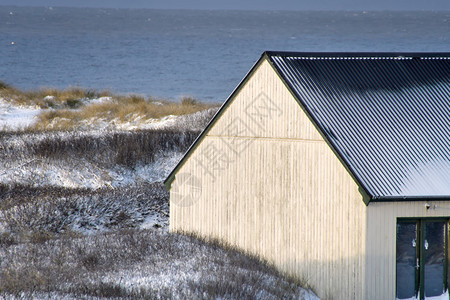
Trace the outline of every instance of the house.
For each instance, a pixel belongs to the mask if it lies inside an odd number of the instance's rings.
[[[307,280],[322,299],[448,299],[449,274],[450,166],[450,53],[305,53],[265,52],[228,99],[164,183],[170,190],[170,230],[190,232],[221,239],[273,262],[282,271]]]

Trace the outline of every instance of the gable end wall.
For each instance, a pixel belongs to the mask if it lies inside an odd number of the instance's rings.
[[[170,192],[170,231],[196,232],[204,236],[222,239],[241,248],[261,256],[272,262],[283,271],[306,279],[322,299],[363,299],[363,285],[365,273],[366,209],[357,185],[339,161],[267,61],[263,61],[236,95],[225,111],[177,173]]]

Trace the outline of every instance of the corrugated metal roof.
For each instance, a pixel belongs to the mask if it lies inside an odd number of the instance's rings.
[[[382,53],[318,53],[314,54],[275,52],[265,52],[269,59],[334,149],[372,199],[380,200],[434,197],[446,199],[450,199],[450,54],[442,53],[394,54]]]

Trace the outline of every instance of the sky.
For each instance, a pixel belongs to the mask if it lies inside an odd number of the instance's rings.
[[[0,5],[33,6],[45,6],[86,7],[125,8],[143,8],[166,9],[218,9],[271,10],[450,10],[450,0],[280,0],[276,1],[272,0],[0,0]]]

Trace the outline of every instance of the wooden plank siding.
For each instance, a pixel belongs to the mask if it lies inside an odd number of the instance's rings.
[[[366,269],[366,299],[395,299],[396,287],[396,226],[398,218],[448,217],[450,216],[450,203],[446,201],[409,201],[407,202],[389,202],[383,203],[371,202],[368,207],[367,226],[367,255],[366,260],[367,264]],[[430,204],[431,208],[427,210],[425,206],[426,203]]]
[[[263,61],[235,96],[233,101],[177,173],[171,187],[170,230],[196,232],[204,236],[223,239],[230,243],[273,262],[283,271],[307,280],[322,299],[363,299],[364,290],[367,213],[358,186],[337,158],[267,61]]]

